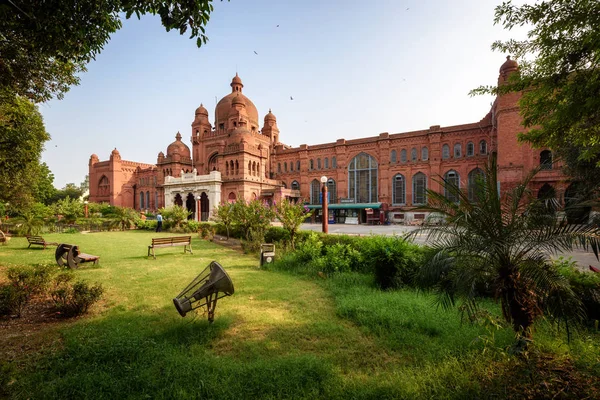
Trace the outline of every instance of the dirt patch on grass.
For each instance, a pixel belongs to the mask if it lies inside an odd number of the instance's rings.
[[[227,239],[227,236],[215,235],[212,240],[212,242],[239,252],[244,254],[244,250],[243,248],[240,240],[239,239],[231,238]]]

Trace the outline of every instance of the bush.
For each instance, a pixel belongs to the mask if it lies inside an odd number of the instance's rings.
[[[0,398],[8,398],[9,390],[9,386],[11,383],[16,372],[16,369],[13,364],[4,361],[0,361]]]
[[[9,284],[0,285],[0,316],[16,315],[17,317],[21,316],[22,309],[28,300],[28,295],[26,291],[14,285]]]
[[[358,270],[362,261],[361,253],[349,245],[340,243],[336,243],[325,247],[326,251],[324,267],[323,273],[329,274],[341,272],[349,272]]]
[[[374,272],[377,284],[382,289],[393,289],[413,285],[413,280],[414,276],[423,263],[424,259],[424,250],[418,246],[406,241],[399,237],[372,236],[372,237],[362,239],[361,244],[363,250],[364,266]]]
[[[553,263],[557,267],[560,274],[567,278],[573,291],[582,302],[588,321],[600,321],[600,274],[580,271],[576,265],[576,261],[566,260],[562,257]]]
[[[279,243],[286,242],[290,240],[290,232],[284,228],[280,227],[271,226],[265,233],[265,243]]]
[[[212,240],[215,234],[215,225],[210,223],[205,222],[197,224],[199,225],[196,231],[199,233],[199,237],[206,240]]]
[[[12,267],[8,269],[7,276],[10,283],[14,286],[26,292],[28,297],[33,294],[38,294],[44,291],[50,283],[52,277],[57,269],[56,267],[44,264],[40,264],[33,267]]]
[[[55,281],[55,288],[51,293],[56,311],[62,316],[67,318],[81,315],[87,312],[89,308],[100,299],[105,289],[99,284],[92,286],[83,281],[78,281],[71,285],[72,277],[67,274],[60,274]]]

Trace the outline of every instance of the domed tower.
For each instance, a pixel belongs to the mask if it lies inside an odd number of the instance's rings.
[[[192,143],[198,136],[205,136],[212,131],[212,126],[209,121],[209,117],[207,109],[202,104],[196,109],[194,121],[192,123]]]
[[[158,169],[162,172],[163,176],[170,176],[179,177],[182,170],[189,172],[193,170],[192,164],[191,153],[189,147],[181,141],[182,135],[178,132],[175,138],[176,140],[167,147],[166,157],[160,152],[157,161]]]
[[[259,127],[258,118],[258,113],[256,107],[242,92],[244,86],[240,77],[236,74],[230,84],[232,89],[231,93],[221,99],[217,104],[215,111],[215,127],[218,133],[224,133],[232,130],[238,127],[239,123],[238,117],[242,118],[242,123],[252,132],[258,132]],[[232,108],[239,114],[231,115]],[[232,104],[235,98],[236,104]]]
[[[271,142],[271,147],[279,143],[279,130],[277,125],[277,121],[275,116],[269,108],[269,112],[264,118],[264,124],[262,130],[262,134],[269,137]]]

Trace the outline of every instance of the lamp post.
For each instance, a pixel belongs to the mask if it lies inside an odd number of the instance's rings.
[[[201,221],[200,204],[201,206],[200,200],[201,202],[201,196],[199,195],[195,198],[197,198],[197,208],[196,206],[197,221],[199,222]]]
[[[328,233],[328,213],[327,190],[327,177],[322,175],[321,179],[322,187],[321,191],[322,193],[322,232],[324,233]]]
[[[84,201],[84,208],[85,218],[88,218],[88,201]]]

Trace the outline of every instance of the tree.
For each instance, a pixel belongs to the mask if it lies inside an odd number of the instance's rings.
[[[33,190],[33,196],[37,202],[42,203],[47,205],[50,204],[52,198],[55,196],[56,190],[53,183],[54,181],[54,176],[45,162],[41,164],[40,163],[37,175],[38,178],[32,188]]]
[[[176,205],[166,208],[162,208],[158,211],[163,215],[164,218],[172,223],[174,227],[179,227],[183,221],[187,220],[192,213],[185,208]]]
[[[68,196],[65,198],[61,199],[54,204],[55,211],[56,215],[61,215],[64,219],[67,224],[72,224],[76,222],[76,220],[84,215],[84,205],[77,198],[73,199]]]
[[[238,198],[234,204],[232,210],[234,217],[234,225],[240,229],[245,235],[245,239],[249,242],[259,242],[264,240],[264,236],[271,223],[274,218],[274,211],[268,206],[259,200],[253,200],[249,202],[242,198]]]
[[[230,236],[230,229],[234,221],[233,207],[233,203],[226,202],[218,206],[215,210],[215,214],[213,218],[216,222],[224,225],[226,229],[227,239],[228,240]]]
[[[107,217],[114,218],[116,222],[121,228],[121,230],[129,230],[139,217],[137,211],[131,208],[125,207],[111,207],[110,213],[106,215]]]
[[[476,314],[478,301],[482,290],[490,292],[500,302],[503,316],[521,338],[530,338],[533,322],[543,314],[552,318],[568,320],[581,305],[566,280],[549,264],[549,256],[560,251],[571,251],[575,247],[591,248],[597,257],[600,246],[600,228],[589,225],[571,225],[548,214],[527,188],[536,171],[512,190],[500,195],[497,186],[497,170],[495,157],[491,157],[484,174],[475,184],[475,202],[452,182],[443,181],[443,186],[452,195],[447,197],[441,193],[430,191],[428,210],[443,215],[447,223],[440,226],[427,226],[413,233],[427,232],[433,251],[432,256],[419,273],[418,281],[421,286],[432,288],[438,293],[440,303],[446,307],[453,305],[459,300],[463,301],[464,308],[471,316]]]
[[[295,238],[297,232],[300,226],[306,219],[312,215],[311,211],[305,208],[304,204],[298,203],[294,203],[286,199],[285,199],[275,204],[275,213],[276,217],[282,224],[283,228],[289,232],[290,236],[290,241],[292,248],[294,248]]]
[[[517,26],[531,26],[526,40],[497,41],[492,45],[492,49],[511,54],[520,61],[519,72],[511,75],[508,83],[499,87],[480,87],[471,94],[523,92],[519,104],[525,132],[520,134],[520,139],[531,142],[535,147],[548,147],[560,153],[562,149],[574,146],[580,149],[579,159],[590,161],[600,155],[600,29],[600,2],[593,0],[554,0],[537,2],[533,5],[514,6],[510,0],[496,7],[494,22],[509,30]]]
[[[43,145],[50,137],[45,129],[42,117],[36,106],[24,98],[4,92],[0,89],[0,202],[5,203],[10,201],[12,209],[24,210],[34,202],[35,195],[41,195],[37,184],[47,171],[39,163]],[[46,184],[41,182],[42,187]],[[48,175],[43,179],[48,179]]]
[[[122,27],[121,16],[128,19],[135,14],[138,19],[147,14],[159,15],[163,25],[167,31],[174,29],[182,34],[189,33],[191,38],[195,38],[198,47],[207,42],[205,27],[213,10],[212,0],[193,0],[185,2],[170,0],[106,0],[102,1],[60,0],[20,0],[0,3],[0,88],[28,98],[36,102],[46,101],[55,96],[61,99],[70,87],[79,83],[78,73],[86,70],[85,66],[99,54],[113,33]]]
[[[52,203],[56,203],[68,197],[72,199],[78,199],[83,195],[83,190],[78,186],[73,183],[67,183],[62,189],[56,190],[50,201]]]

